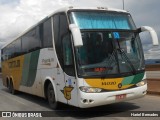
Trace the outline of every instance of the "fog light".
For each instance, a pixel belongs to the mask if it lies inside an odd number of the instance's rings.
[[[87,103],[88,102],[86,98],[85,100],[84,98],[83,103]]]
[[[95,101],[91,99],[90,98],[89,103],[93,103]]]

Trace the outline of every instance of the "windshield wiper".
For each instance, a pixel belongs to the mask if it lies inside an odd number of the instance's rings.
[[[136,73],[136,71],[132,63],[126,54],[123,49],[122,50],[119,42],[117,39],[118,47],[120,48],[117,48],[117,51],[121,54],[121,58],[122,56],[123,55],[125,59],[129,64],[132,69],[132,72],[134,76]],[[123,59],[124,58],[122,58],[122,59]]]
[[[114,63],[116,63],[118,68],[118,72],[120,73],[120,67],[118,61],[117,51],[118,50],[114,49],[111,55],[112,56],[110,56],[108,61],[106,61],[107,63],[106,68],[113,68],[111,69],[107,69],[105,73],[106,75],[104,77],[108,76],[107,75],[108,72],[114,68],[112,67],[110,67],[112,63],[116,62]]]
[[[109,59],[109,61],[107,65],[107,67],[113,62],[116,55],[116,49],[114,50],[113,51]]]
[[[130,66],[132,70],[132,74],[135,75],[136,73],[136,71],[133,65],[129,59],[126,54],[123,50],[124,49],[117,48],[119,49],[115,49],[112,53],[110,57],[106,66],[106,68],[109,68],[111,64],[115,61],[117,63],[119,74],[120,72],[120,68],[118,60],[119,61],[118,57],[117,56],[116,58],[117,54],[121,54],[122,57],[122,55],[125,56],[121,58],[126,60],[125,61],[130,65]],[[107,77],[106,76],[108,72],[109,71],[106,71],[106,75],[103,77]]]
[[[124,56],[125,59],[129,64],[131,66],[133,75],[137,74],[136,73],[136,70],[133,65],[129,58],[127,56],[123,49],[119,49],[121,48],[117,49],[117,50],[120,54]],[[122,59],[123,59],[123,58],[122,57]]]

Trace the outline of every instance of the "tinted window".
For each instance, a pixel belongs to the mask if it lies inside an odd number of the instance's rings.
[[[69,75],[74,76],[75,75],[74,70],[73,54],[72,50],[72,46],[70,34],[69,33],[65,35],[64,36],[62,39],[63,53],[63,57],[64,69],[65,73],[67,73]]]
[[[54,15],[53,20],[53,24],[54,36],[55,46],[57,54],[57,56],[59,60],[61,66],[63,67],[63,60],[62,47],[60,37],[60,15],[58,14],[56,15]]]
[[[10,54],[10,58],[13,58],[14,57],[15,47],[15,42],[14,42],[10,44],[10,50],[9,48],[10,52],[9,50]]]
[[[53,26],[54,34],[54,40],[57,48],[55,49],[58,49],[58,40],[60,43],[59,38],[59,14],[55,15],[54,14],[53,20],[53,24],[54,28]],[[57,52],[58,52],[58,51],[57,50]]]
[[[22,51],[24,54],[29,52],[29,44],[31,37],[30,39],[31,33],[30,31],[29,33],[25,34],[22,38]]]
[[[43,25],[43,29],[41,29],[43,32],[43,47],[52,47],[53,46],[52,41],[52,30],[51,23],[51,19],[47,20],[46,23],[45,21]]]
[[[60,13],[56,15],[54,15],[53,20],[54,36],[56,50],[59,61],[62,68],[68,75],[74,75],[74,71],[73,56],[72,49],[71,38],[68,27],[67,18],[65,14],[66,13]]]
[[[38,49],[40,49],[41,45],[40,42],[39,31],[38,33],[39,29],[39,28],[35,29],[34,29],[29,32],[22,37],[22,49],[23,53],[26,53],[34,51]]]
[[[1,61],[5,60],[4,59],[4,49],[2,49],[1,52]]]
[[[7,60],[11,58],[16,57],[20,55],[21,55],[21,39],[20,38],[16,40],[10,44],[5,48],[3,49],[2,54],[2,61],[5,60]]]
[[[35,51],[36,50],[43,48],[49,47],[53,47],[52,36],[52,32],[51,19],[48,19],[48,20],[42,23],[38,26],[34,28],[25,34],[20,38],[16,40],[4,48],[2,52],[2,60],[6,60],[10,58],[11,58],[24,54]]]
[[[14,44],[15,50],[14,57],[15,55],[15,57],[21,54],[21,39],[19,39],[15,41],[15,46]]]
[[[60,28],[59,33],[60,31],[60,35],[59,39],[61,39],[61,37],[62,37],[67,33],[69,32],[68,23],[67,22],[67,18],[65,14],[61,14],[60,17],[60,27],[59,25]]]
[[[1,50],[1,60],[3,61],[8,59],[7,54],[7,48],[5,48]]]
[[[12,45],[10,43],[7,47],[7,55],[8,59],[11,58],[12,52]]]
[[[35,35],[32,37],[34,37],[34,41],[33,44],[35,44],[33,48],[36,49],[34,50],[40,49],[42,45],[41,45],[40,32],[39,33],[40,29],[39,27],[36,27],[35,31]],[[34,48],[34,47],[35,47],[36,48]]]

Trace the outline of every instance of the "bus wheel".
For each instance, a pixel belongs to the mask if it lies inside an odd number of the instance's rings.
[[[13,95],[16,94],[16,90],[14,88],[13,83],[14,82],[10,81],[9,88],[9,92],[13,94]]]
[[[48,86],[47,92],[47,96],[49,104],[52,109],[58,109],[58,103],[55,98],[55,93],[52,85],[51,82]]]

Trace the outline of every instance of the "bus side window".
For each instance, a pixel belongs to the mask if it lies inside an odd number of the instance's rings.
[[[64,60],[63,58],[64,62],[64,65],[72,65],[73,64],[72,57],[72,49],[70,48],[72,48],[70,40],[70,38],[69,34],[68,34],[64,36],[62,40],[63,48],[63,56]]]
[[[59,13],[55,15],[54,14],[53,19],[54,36],[56,52],[58,57],[58,59],[62,68],[65,72],[67,74],[73,76],[75,75],[73,61],[73,57],[71,41],[71,37],[69,33],[68,22],[67,23],[67,18],[65,14],[66,13]]]
[[[56,52],[59,62],[62,68],[63,64],[63,60],[62,57],[64,57],[60,54],[62,54],[61,46],[63,45],[61,45],[60,34],[59,36],[60,32],[59,34],[60,30],[60,22],[59,18],[61,18],[59,16],[61,15],[57,14],[53,16],[53,26],[54,36],[54,40],[55,44]]]
[[[43,23],[43,28],[39,29],[42,30],[43,30],[43,39],[42,37],[43,41],[42,39],[43,44],[43,48],[52,47],[53,47],[52,36],[52,32],[51,19],[48,20]]]
[[[20,38],[15,41],[15,47],[14,45],[15,49],[14,57],[21,55],[21,39]]]
[[[74,73],[74,69],[73,58],[72,47],[70,34],[69,33],[63,37],[62,40],[63,52],[63,56],[64,70],[68,75],[72,75],[73,77]]]

